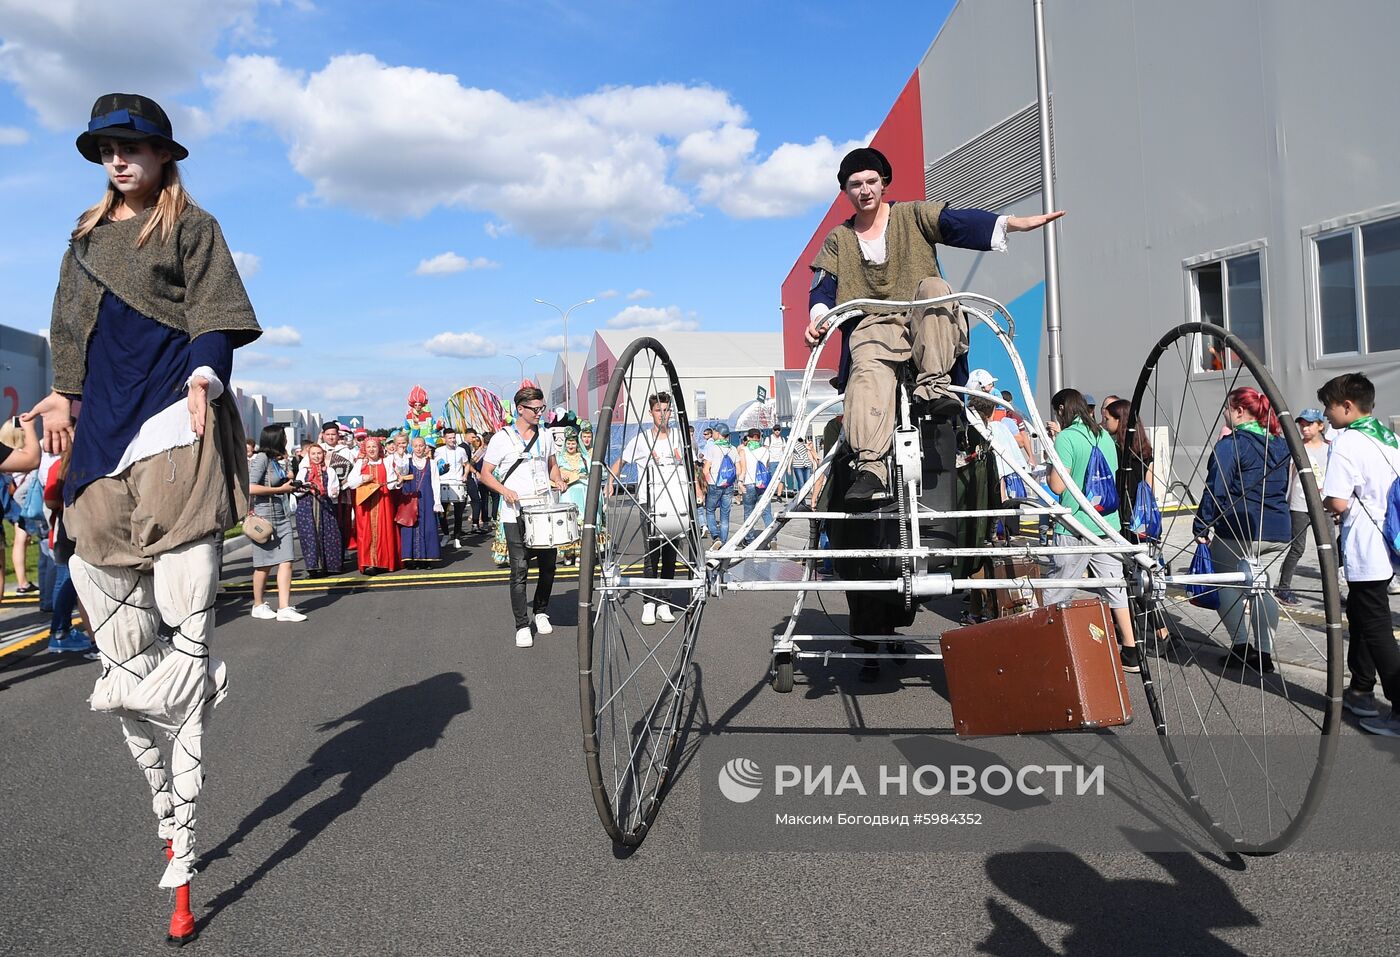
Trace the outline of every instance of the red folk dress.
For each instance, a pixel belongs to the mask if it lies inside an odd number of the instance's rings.
[[[388,485],[390,475],[383,461],[375,462],[361,461],[357,466],[359,473],[355,503],[355,534],[359,569],[363,573],[368,567],[394,571],[402,568],[399,533],[394,521],[394,500]],[[375,486],[374,490],[364,495],[360,494],[365,486]]]

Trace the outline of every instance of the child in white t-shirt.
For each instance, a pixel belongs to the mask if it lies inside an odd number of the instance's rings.
[[[1387,588],[1394,574],[1392,559],[1381,532],[1391,485],[1400,475],[1400,439],[1373,416],[1375,389],[1363,374],[1351,373],[1329,380],[1317,391],[1328,421],[1338,431],[1329,454],[1322,490],[1324,505],[1341,522],[1341,550],[1347,581],[1348,667],[1352,676],[1343,696],[1343,706],[1360,718],[1361,729],[1372,733],[1400,737],[1400,650],[1394,635]],[[1389,717],[1380,717],[1373,691],[1378,679],[1392,707]]]

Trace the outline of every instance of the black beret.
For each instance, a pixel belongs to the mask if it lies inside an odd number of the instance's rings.
[[[844,189],[850,176],[861,171],[872,170],[880,174],[886,184],[892,181],[892,170],[888,160],[880,151],[870,147],[862,147],[851,151],[843,159],[839,167],[838,180],[840,187]]]

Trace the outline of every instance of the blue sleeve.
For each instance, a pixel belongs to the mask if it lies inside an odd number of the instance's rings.
[[[1229,464],[1221,462],[1222,455],[1231,450],[1234,444],[1221,440],[1209,456],[1206,476],[1201,497],[1193,524],[1193,532],[1197,538],[1208,536],[1221,515],[1221,504],[1227,493],[1222,480],[1222,471],[1229,468]]]
[[[955,247],[986,251],[991,250],[991,241],[998,215],[994,213],[978,209],[956,209],[945,207],[941,212],[939,218],[939,230],[944,244]]]
[[[202,366],[209,366],[219,378],[225,389],[231,389],[230,383],[232,367],[233,345],[230,336],[224,331],[211,331],[201,335],[192,341],[190,372]]]
[[[836,305],[837,285],[836,277],[822,269],[815,269],[813,280],[809,293],[809,309],[819,303],[833,309]]]

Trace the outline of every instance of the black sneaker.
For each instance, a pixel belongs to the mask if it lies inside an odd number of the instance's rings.
[[[1362,692],[1348,688],[1343,692],[1342,707],[1359,717],[1379,717],[1379,711],[1374,694],[1369,692]]]
[[[1237,644],[1232,646],[1231,650],[1224,660],[1226,667],[1237,667],[1242,668],[1247,666],[1264,674],[1274,673],[1275,669],[1271,654],[1261,654],[1255,647],[1245,644]]]
[[[1140,673],[1141,669],[1139,648],[1136,646],[1120,647],[1120,661],[1122,666],[1122,670],[1126,673],[1135,674]]]
[[[914,397],[911,401],[911,418],[917,420],[925,418],[951,419],[956,420],[961,418],[963,413],[963,403],[956,398],[945,395],[940,395],[929,399]]]
[[[1279,603],[1286,606],[1300,606],[1302,602],[1295,593],[1288,589],[1275,589],[1274,596]]]
[[[890,494],[885,484],[872,472],[867,470],[859,473],[855,481],[846,492],[844,497],[846,502],[869,502],[890,499]]]

